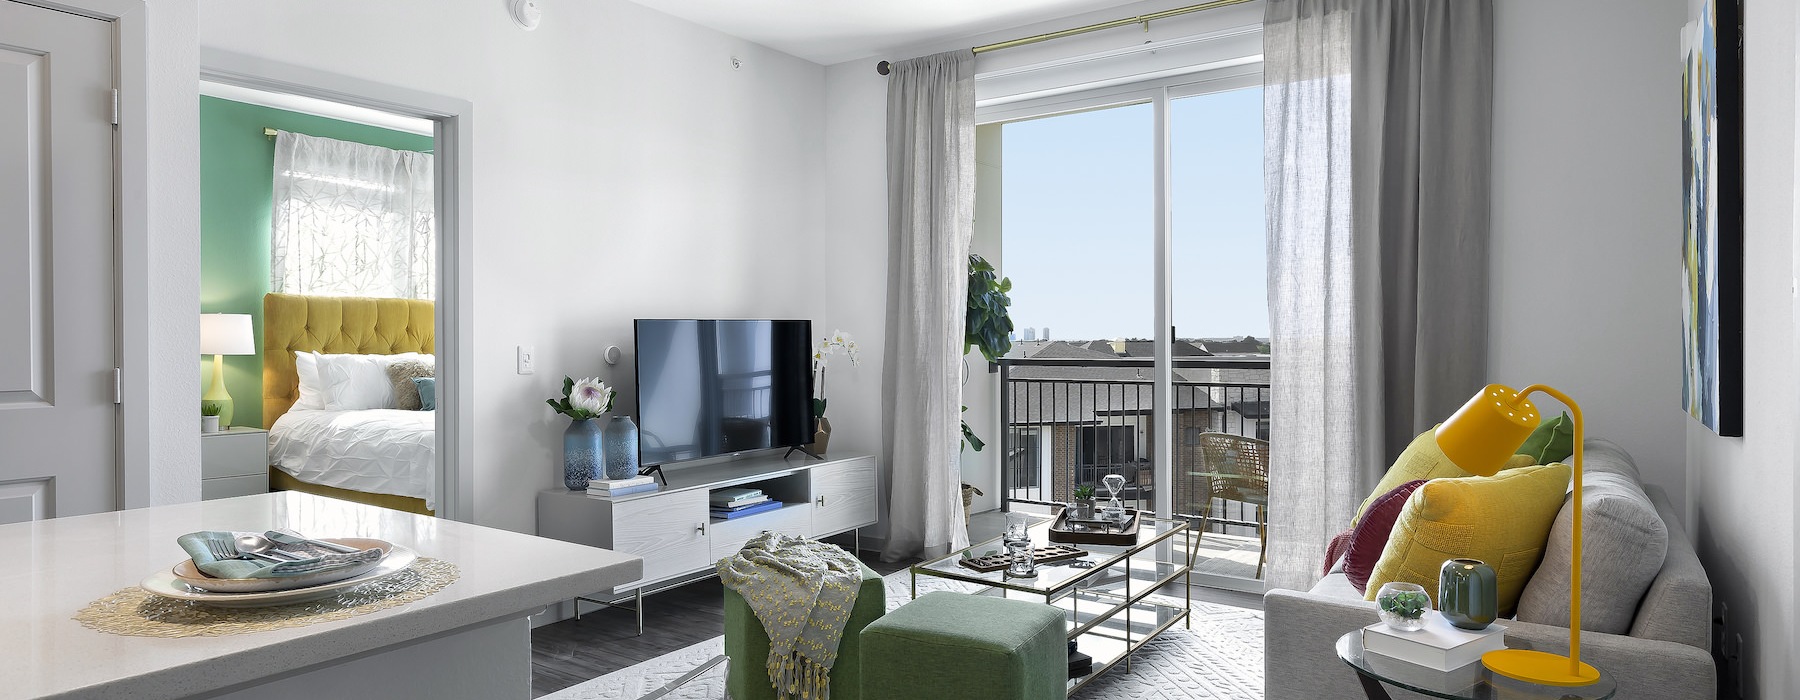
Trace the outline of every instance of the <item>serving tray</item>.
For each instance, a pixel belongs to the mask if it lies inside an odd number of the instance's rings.
[[[1129,511],[1129,517],[1123,527],[1098,520],[1085,520],[1071,521],[1068,509],[1064,509],[1051,524],[1048,537],[1051,542],[1077,544],[1088,544],[1114,546],[1133,546],[1137,544],[1141,519],[1138,511]],[[1073,525],[1083,525],[1086,529],[1076,530]]]
[[[1078,558],[1088,555],[1086,551],[1064,545],[1052,544],[1033,548],[1034,564],[1039,565],[1052,562]],[[959,559],[958,563],[965,568],[984,573],[1007,568],[1012,560],[1008,553],[996,553],[984,556]]]

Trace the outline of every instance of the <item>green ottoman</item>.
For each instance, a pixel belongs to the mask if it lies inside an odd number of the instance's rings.
[[[770,643],[764,628],[740,595],[727,587],[724,592],[725,651],[730,660],[727,675],[727,689],[732,700],[774,700],[777,696],[768,677],[767,668]],[[886,604],[884,583],[881,576],[865,565],[861,567],[862,579],[854,607],[846,624],[830,676],[830,692],[832,700],[856,700],[859,696],[861,670],[858,663],[861,630],[884,614]]]
[[[1049,605],[1020,600],[940,591],[925,594],[864,628],[861,640],[862,700],[914,699],[1059,700],[1066,696],[1068,652],[1063,611]]]

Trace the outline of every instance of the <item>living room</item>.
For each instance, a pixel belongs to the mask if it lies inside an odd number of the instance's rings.
[[[444,523],[543,536],[542,492],[563,488],[565,418],[542,405],[569,378],[595,377],[618,390],[614,414],[639,415],[634,353],[609,361],[607,347],[633,348],[636,319],[808,319],[816,337],[842,328],[858,342],[858,364],[834,354],[829,369],[830,459],[873,456],[880,497],[864,528],[827,533],[886,575],[1001,535],[1009,511],[1053,518],[1084,482],[1107,504],[1101,466],[1129,463],[1139,470],[1120,491],[1133,507],[1182,517],[1201,543],[1231,543],[1214,572],[1190,588],[1222,630],[1254,625],[1254,639],[1199,656],[1248,666],[1232,680],[1168,691],[1168,697],[1294,697],[1295,687],[1361,697],[1357,671],[1333,654],[1335,639],[1280,626],[1279,609],[1328,573],[1326,541],[1348,527],[1416,434],[1433,429],[1486,384],[1553,386],[1578,402],[1585,436],[1612,442],[1673,517],[1650,511],[1702,568],[1679,607],[1686,641],[1588,628],[1583,657],[1632,697],[1714,697],[1639,672],[1657,651],[1706,664],[1718,698],[1800,698],[1795,572],[1796,352],[1796,63],[1800,10],[1774,0],[1740,0],[1741,62],[1706,67],[1741,81],[1741,125],[1722,118],[1717,213],[1726,292],[1722,381],[1721,419],[1689,415],[1683,325],[1690,307],[1673,275],[1692,220],[1684,76],[1697,26],[1727,0],[1478,1],[1474,26],[1410,26],[1421,42],[1474,36],[1445,50],[1487,81],[1486,97],[1452,94],[1447,118],[1406,77],[1381,94],[1420,115],[1403,132],[1435,174],[1394,190],[1416,237],[1397,278],[1379,261],[1340,260],[1357,284],[1331,302],[1371,327],[1333,326],[1326,346],[1365,342],[1351,356],[1283,354],[1281,342],[1179,361],[1176,343],[1281,337],[1279,294],[1239,284],[1270,327],[1205,327],[1192,285],[1233,265],[1318,280],[1284,263],[1299,256],[1181,258],[1183,224],[1207,218],[1183,194],[1181,101],[1271,84],[1270,13],[1410,7],[1430,18],[1444,0],[1256,0],[1163,17],[1194,0],[1052,0],[841,8],[802,2],[536,2],[528,13],[508,2],[230,2],[223,0],[7,0],[0,5],[74,13],[109,23],[117,76],[117,355],[93,376],[119,366],[115,442],[91,471],[36,467],[51,450],[0,449],[0,503],[26,502],[23,520],[199,504],[203,446],[190,417],[207,380],[196,372],[202,248],[200,77],[265,75],[271,88],[314,79],[347,95],[434,95],[468,106],[439,137],[463,138],[461,236],[447,236],[444,346],[443,469],[464,485]],[[1085,341],[1061,356],[1003,358],[935,357],[934,391],[904,395],[896,389],[897,301],[963,267],[899,279],[891,125],[896,77],[910,60],[1147,16],[1154,19],[972,54],[967,243],[1012,281],[1016,342]],[[1090,264],[1113,235],[1142,249],[1128,273],[1072,285],[1142,321],[1087,333],[1062,320],[1045,284],[1031,284],[1018,206],[1088,208],[1073,196],[994,194],[1004,148],[1027,143],[1006,129],[1124,106],[1143,110],[1142,157],[1142,182],[1141,232],[1092,234],[1085,246],[1038,246],[1041,276]],[[539,695],[574,687],[729,633],[718,581],[699,582],[640,600],[646,627],[699,625],[655,644],[635,642],[634,611],[562,601],[532,621],[540,630],[582,628],[622,659],[582,677],[537,683]],[[1239,492],[1219,514],[1194,512],[1174,485],[1189,474],[1187,435],[1125,417],[1183,411],[1182,386],[1222,385],[1219,431],[1271,445],[1262,501]],[[1082,420],[1060,422],[1012,392],[1031,381],[1134,383],[1145,393],[1119,406],[1084,398]],[[1040,473],[1007,464],[1068,424],[1075,469],[1044,456]],[[1609,588],[1594,517],[1582,607],[1599,616],[1594,590]],[[1095,698],[1154,667],[1149,646],[1084,691]],[[910,456],[889,432],[929,430],[941,456]],[[1477,250],[1429,271],[1433,240],[1466,240]],[[1144,441],[1099,448],[1094,427],[1146,429]],[[1517,637],[1555,655],[1570,651],[1553,626]],[[1030,374],[1083,363],[1115,373],[1080,380]],[[1342,621],[1378,622],[1375,584]],[[1287,464],[1304,434],[1327,468]],[[93,502],[57,504],[96,478],[111,484]],[[1319,377],[1327,356],[1374,375]],[[986,450],[959,449],[958,407]],[[1326,123],[1325,110],[1289,104],[1295,123]],[[1250,364],[1269,379],[1209,378]],[[1369,92],[1355,92],[1350,121],[1367,120]],[[920,313],[949,338],[963,320]],[[1343,174],[1329,181],[1351,199],[1362,181]],[[965,531],[961,483],[978,488]],[[1569,407],[1538,394],[1547,422]],[[698,619],[671,612],[705,597]],[[1301,418],[1292,396],[1320,403]],[[1300,165],[1274,158],[1271,178]],[[45,618],[66,622],[84,600]],[[58,688],[20,685],[22,698]]]

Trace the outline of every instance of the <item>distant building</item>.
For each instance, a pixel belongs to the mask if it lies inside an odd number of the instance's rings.
[[[1128,478],[1126,498],[1149,498],[1154,370],[1143,361],[1154,357],[1154,342],[1142,340],[1098,341],[1052,341],[1042,337],[1014,344],[1008,358],[1088,361],[1070,365],[1013,365],[1008,368],[1006,428],[1009,448],[1004,457],[1015,499],[1067,501],[1075,485],[1096,483],[1101,474],[1120,473]],[[1171,406],[1174,424],[1172,443],[1178,475],[1172,496],[1178,512],[1192,512],[1202,498],[1199,482],[1185,475],[1200,468],[1200,434],[1222,432],[1268,439],[1269,369],[1243,357],[1252,367],[1175,367]],[[1194,359],[1212,357],[1211,341],[1177,340],[1171,347],[1176,358]],[[1224,344],[1233,351],[1249,344]]]
[[[1037,340],[1037,333],[1035,328],[1028,327],[1023,330],[1023,339],[1026,341],[1033,341]]]

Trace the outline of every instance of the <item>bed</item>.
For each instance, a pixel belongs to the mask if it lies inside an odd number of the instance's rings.
[[[413,352],[431,355],[435,350],[433,302],[426,300],[314,296],[271,293],[264,297],[263,368],[263,426],[270,430],[270,484],[274,490],[292,490],[432,516],[436,478],[434,412],[381,409],[350,411],[292,410],[300,394],[295,352],[395,355]]]

